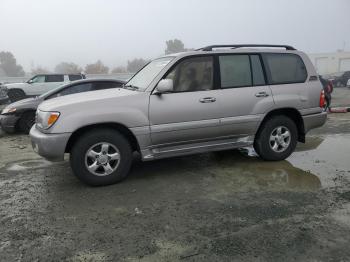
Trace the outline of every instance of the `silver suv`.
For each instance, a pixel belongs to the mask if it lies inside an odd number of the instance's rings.
[[[132,153],[138,151],[144,161],[176,156],[244,147],[253,145],[256,151],[262,159],[275,161],[287,158],[294,150],[298,141],[305,142],[305,135],[309,130],[323,125],[327,117],[323,109],[324,103],[324,94],[316,72],[307,55],[289,46],[263,45],[226,45],[224,46],[210,46],[194,51],[169,55],[153,60],[142,69],[121,88],[77,94],[52,99],[41,104],[37,111],[37,120],[30,133],[34,150],[42,156],[52,161],[63,160],[65,153],[70,153],[70,161],[74,174],[80,179],[90,185],[105,185],[115,183],[126,177],[132,164]]]

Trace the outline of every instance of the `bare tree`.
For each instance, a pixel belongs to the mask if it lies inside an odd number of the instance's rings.
[[[86,65],[85,69],[85,73],[88,74],[107,74],[109,72],[109,68],[103,64],[99,59],[96,63],[92,64],[90,64]]]
[[[37,67],[32,69],[31,72],[32,75],[42,74],[46,74],[51,72],[47,69],[40,66]]]
[[[57,65],[56,66],[54,71],[57,73],[66,74],[72,74],[81,73],[83,70],[80,66],[74,63],[62,62]]]
[[[173,39],[175,40],[170,40],[166,41],[166,45],[165,54],[168,54],[181,52],[186,51],[186,50],[182,41],[178,39]]]
[[[128,61],[127,67],[127,71],[131,73],[134,73],[140,70],[143,66],[149,62],[150,61],[145,60],[141,58],[137,59],[134,59],[130,61]]]
[[[11,52],[0,52],[0,67],[5,74],[6,76],[13,77],[18,77],[26,75],[21,65],[18,65],[16,60],[14,56]]]
[[[113,68],[114,69],[110,72],[114,74],[121,73],[126,73],[127,71],[127,69],[123,66],[120,66]]]

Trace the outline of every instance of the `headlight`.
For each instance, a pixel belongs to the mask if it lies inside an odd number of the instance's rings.
[[[36,123],[39,128],[43,129],[47,129],[54,125],[57,121],[60,115],[60,113],[58,112],[48,112],[37,110],[36,119]]]
[[[16,108],[4,108],[1,112],[1,114],[10,114],[16,112]]]

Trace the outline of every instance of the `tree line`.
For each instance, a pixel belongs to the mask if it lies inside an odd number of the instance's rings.
[[[106,74],[110,73],[114,74],[119,73],[134,73],[141,69],[141,68],[150,61],[147,59],[139,58],[135,58],[135,59],[128,61],[126,66],[118,66],[111,69],[107,66],[100,60],[98,60],[94,63],[88,64],[83,68],[77,64],[72,62],[62,62],[56,65],[53,72],[56,73],[65,73],[69,74],[80,73],[84,72],[86,74]],[[0,76],[17,77],[21,77],[26,76],[22,66],[18,64],[14,55],[10,52],[2,51],[0,54]],[[166,41],[166,48],[164,52],[166,54],[168,54],[186,51],[191,49],[186,49],[182,41],[177,39]],[[47,73],[52,73],[51,71],[41,66],[39,66],[31,69],[31,75]]]

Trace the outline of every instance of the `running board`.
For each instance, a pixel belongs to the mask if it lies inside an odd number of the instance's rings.
[[[146,161],[164,158],[179,156],[194,154],[216,151],[226,150],[231,149],[249,146],[253,145],[254,137],[252,136],[246,136],[248,137],[234,138],[204,142],[200,142],[189,144],[182,145],[160,146],[147,149],[141,151],[143,161]]]

